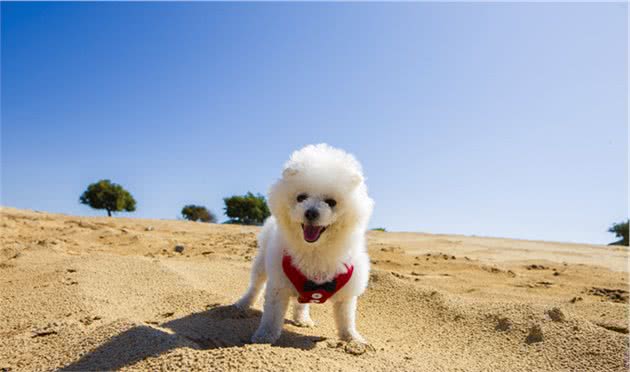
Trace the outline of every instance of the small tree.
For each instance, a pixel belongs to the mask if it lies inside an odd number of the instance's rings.
[[[216,223],[216,216],[205,207],[197,205],[187,205],[183,207],[181,213],[184,219],[195,221],[199,221],[212,223]]]
[[[225,208],[225,214],[230,218],[229,223],[233,223],[249,225],[259,225],[263,223],[266,218],[270,216],[270,212],[264,197],[259,194],[255,195],[249,192],[245,195],[241,196],[233,196],[224,198]]]
[[[617,241],[609,244],[614,245],[624,245],[629,246],[629,224],[630,220],[626,220],[628,221],[613,224],[608,231],[615,234],[617,238],[622,238]]]
[[[95,209],[105,209],[110,217],[113,212],[125,211],[130,212],[135,211],[136,202],[130,193],[121,186],[117,184],[110,182],[110,180],[101,180],[97,182],[90,184],[80,197],[80,203],[88,205]]]

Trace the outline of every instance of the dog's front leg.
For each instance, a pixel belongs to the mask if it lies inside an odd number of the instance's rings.
[[[365,339],[360,335],[356,329],[355,322],[355,318],[357,302],[357,297],[352,297],[345,300],[334,302],[334,313],[338,334],[341,339],[345,341],[349,341],[354,340],[362,343],[366,343]]]
[[[279,337],[281,333],[284,321],[284,317],[288,307],[289,299],[289,295],[288,291],[268,287],[265,293],[265,300],[261,322],[257,330],[252,337],[252,343],[274,343]]]
[[[311,319],[309,311],[309,304],[304,304],[298,303],[296,302],[293,306],[293,315],[294,325],[301,327],[311,327],[315,326],[315,322]]]

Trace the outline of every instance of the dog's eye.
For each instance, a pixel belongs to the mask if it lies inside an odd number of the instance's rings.
[[[307,199],[308,195],[306,194],[299,194],[296,199],[298,201],[296,202],[301,202]]]
[[[330,199],[330,198],[325,200],[325,203],[329,205],[331,208],[335,206],[337,203],[334,199]]]

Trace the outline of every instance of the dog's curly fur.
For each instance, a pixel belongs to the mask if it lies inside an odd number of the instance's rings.
[[[355,321],[357,298],[366,288],[369,275],[369,261],[366,249],[365,233],[374,203],[367,193],[361,166],[352,155],[325,144],[307,146],[293,153],[284,167],[281,178],[270,188],[269,202],[272,215],[265,223],[258,237],[259,249],[253,264],[250,287],[246,293],[235,305],[242,309],[250,308],[266,285],[264,310],[260,326],[251,339],[256,343],[273,343],[280,337],[284,318],[290,299],[298,296],[297,292],[282,270],[281,260],[285,252],[291,256],[294,265],[311,280],[325,283],[346,270],[344,263],[354,265],[354,272],[349,282],[329,299],[333,302],[335,318],[340,339],[366,342],[356,330]],[[308,305],[295,302],[293,318],[296,324],[306,326],[314,325],[309,315]]]

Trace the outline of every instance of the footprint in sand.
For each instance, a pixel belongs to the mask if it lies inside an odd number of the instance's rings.
[[[530,328],[530,329],[525,341],[527,344],[538,343],[544,341],[544,337],[542,329],[539,325],[535,325]]]
[[[546,312],[547,314],[553,321],[558,322],[563,322],[567,319],[566,318],[563,312],[559,308],[555,307],[553,309],[549,310]]]
[[[603,297],[613,302],[620,303],[628,303],[629,299],[629,293],[627,290],[619,289],[612,289],[606,288],[592,287],[587,293],[593,295]]]
[[[505,317],[501,317],[503,318],[499,318],[495,327],[495,330],[504,332],[510,330],[512,326],[512,322],[507,318]]]

